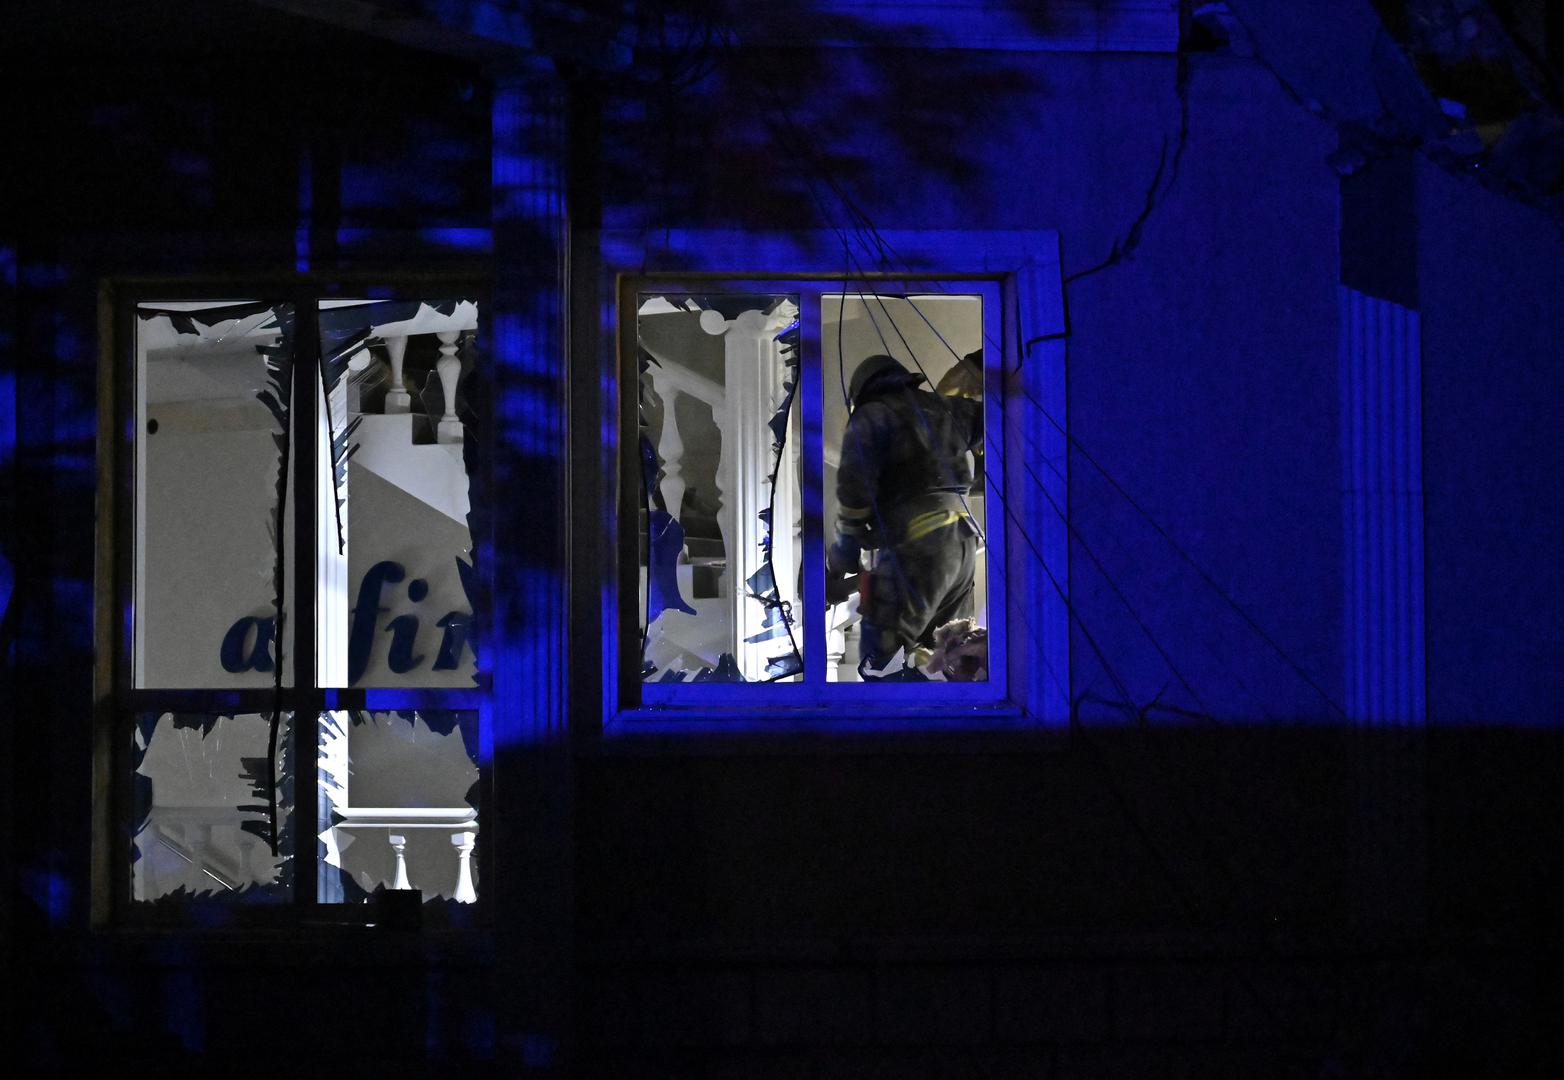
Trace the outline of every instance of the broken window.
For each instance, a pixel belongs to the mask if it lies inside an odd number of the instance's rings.
[[[279,672],[286,686],[292,675],[274,642],[286,608],[292,569],[276,558],[289,481],[288,450],[295,311],[287,302],[237,301],[226,303],[179,302],[140,305],[136,328],[136,419],[135,462],[134,685],[139,688],[227,688],[272,686]]]
[[[121,474],[132,496],[116,516],[131,553],[118,587],[129,615],[116,660],[122,717],[133,718],[127,771],[129,872],[120,879],[127,900],[289,899],[298,904],[364,901],[387,889],[420,889],[424,900],[476,901],[477,655],[474,627],[475,562],[471,476],[478,457],[479,307],[475,298],[291,297],[276,299],[144,301],[126,310],[132,348],[125,400],[134,439]],[[387,711],[326,711],[326,692],[330,690],[390,693]],[[316,837],[316,858],[299,865],[295,834]],[[299,717],[318,716],[314,736],[294,731]]]
[[[828,684],[966,683],[931,691],[949,701],[986,700],[999,694],[1004,635],[990,600],[991,571],[1000,561],[1001,538],[989,538],[986,498],[1000,463],[998,370],[984,360],[999,347],[997,290],[989,283],[954,283],[918,288],[792,282],[771,290],[744,282],[725,288],[637,287],[623,294],[634,313],[625,338],[637,365],[626,391],[624,524],[634,529],[636,589],[625,623],[638,627],[636,697],[648,706],[754,700],[760,684],[779,684],[765,700],[819,704]],[[715,684],[751,684],[720,692]]]
[[[322,714],[319,732],[319,788],[323,810],[319,840],[319,898],[324,902],[364,902],[383,889],[419,889],[424,897],[472,904],[477,898],[477,867],[474,854],[478,825],[477,713],[469,711],[410,710],[385,712],[335,711]]]
[[[321,523],[320,582],[317,618],[322,684],[350,687],[472,687],[476,668],[471,629],[472,538],[469,523],[468,431],[478,313],[472,300],[421,302],[334,300],[321,302],[319,313],[324,393],[317,455],[323,466],[318,515]]]
[[[215,895],[248,901],[279,902],[289,898],[293,844],[291,787],[286,769],[290,751],[291,715],[280,716],[277,743],[273,745],[271,716],[259,714],[212,715],[167,712],[138,716],[133,731],[132,759],[135,830],[132,837],[131,894],[137,902]],[[269,798],[278,798],[278,845],[272,849]]]
[[[798,422],[799,310],[796,298],[786,295],[716,295],[640,294],[636,315],[639,376],[640,505],[637,509],[643,638],[642,677],[658,681],[796,681],[802,674],[800,446]]]

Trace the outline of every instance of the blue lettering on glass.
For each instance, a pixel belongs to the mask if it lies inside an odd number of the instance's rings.
[[[407,573],[401,564],[387,560],[373,565],[360,581],[356,606],[352,609],[348,645],[348,685],[356,685],[366,673],[374,644],[374,633],[380,617],[389,610],[380,603],[385,586],[403,581]],[[220,651],[221,664],[227,672],[273,671],[274,662],[270,650],[275,631],[275,618],[248,616],[239,619],[225,634]],[[387,662],[391,671],[399,675],[409,673],[425,661],[426,654],[414,652],[419,626],[419,616],[409,613],[392,618],[385,628],[391,636]],[[438,671],[457,670],[468,641],[472,621],[470,613],[453,610],[435,622],[444,633],[432,669]],[[420,578],[408,582],[408,598],[416,604],[426,599],[429,592],[428,582]]]
[[[237,620],[224,636],[220,649],[220,661],[224,670],[230,673],[249,671],[270,672],[274,669],[270,648],[274,635],[275,619],[270,617],[246,616]]]
[[[417,615],[405,614],[392,619],[386,631],[393,635],[388,657],[388,665],[395,674],[404,674],[414,669],[423,659],[422,654],[415,656],[413,652],[418,626]]]
[[[356,605],[353,610],[349,636],[349,685],[356,685],[367,670],[379,617],[387,611],[379,602],[385,586],[403,581],[407,573],[402,565],[392,561],[382,561],[369,568],[361,581]],[[409,673],[425,661],[427,655],[414,652],[419,625],[419,616],[409,613],[392,618],[386,628],[391,637],[387,663],[391,671],[399,675]],[[433,670],[456,670],[467,642],[472,616],[462,612],[450,612],[435,623],[444,631],[440,647],[433,666]],[[411,602],[420,603],[428,597],[429,587],[426,579],[416,578],[408,582],[407,591]]]
[[[388,583],[397,583],[405,578],[405,570],[400,564],[390,561],[383,561],[373,565],[365,574],[359,586],[357,602],[351,614],[349,641],[348,683],[355,686],[366,671],[373,642],[373,634],[379,617],[385,610],[379,603],[382,587]]]
[[[440,648],[433,667],[434,670],[456,670],[464,648],[471,623],[471,615],[459,612],[451,612],[437,621],[436,625],[444,630]]]

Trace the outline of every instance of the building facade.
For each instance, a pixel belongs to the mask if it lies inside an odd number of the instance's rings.
[[[1558,1000],[1558,793],[1560,445],[1546,437],[1562,385],[1564,246],[1545,216],[1389,139],[1354,161],[1370,105],[1347,54],[1390,33],[1369,6],[1236,4],[1223,20],[1174,2],[706,5],[101,3],[19,17],[4,307],[15,374],[8,517],[7,945],[28,1067],[58,1070],[102,1054],[143,1068],[269,1058],[301,1068],[645,1076],[1415,1075],[1456,1061],[1467,1075],[1523,1075],[1558,1053],[1541,1034]],[[831,541],[851,512],[853,374],[880,353],[980,419],[951,521],[974,537],[967,666],[935,660],[933,632],[872,663],[873,570],[834,593]]]

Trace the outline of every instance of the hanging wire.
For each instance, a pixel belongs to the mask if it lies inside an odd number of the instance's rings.
[[[816,185],[817,178],[830,192],[847,215],[853,239],[884,267],[896,260],[906,266],[906,261],[876,227],[851,196],[818,161],[814,143],[802,136],[785,100],[763,81],[758,90],[769,91],[771,100],[762,102],[762,120],[788,153],[790,159],[815,170],[801,177],[826,226],[839,237],[849,267],[843,284],[851,277],[862,276],[862,267],[856,275],[852,270],[857,261],[847,230],[834,222],[832,213]],[[1264,642],[1338,714],[1345,714],[1307,672],[1216,582],[1213,576],[1195,561],[1089,452],[1022,386],[1022,396],[1065,436],[1068,445],[1080,452],[1110,483],[1114,490],[1132,506],[1200,577]],[[1145,221],[1165,190],[1161,182],[1165,171],[1168,175],[1167,190],[1172,187],[1188,138],[1187,64],[1180,53],[1175,87],[1180,99],[1180,122],[1170,170],[1165,139],[1143,210],[1105,263],[1070,277],[1067,281],[1095,272],[1129,255],[1137,244]],[[733,58],[739,49],[731,31],[717,30],[717,39]],[[951,347],[913,300],[908,302],[946,347]],[[1031,538],[1012,515],[1013,525],[1032,547]],[[1065,336],[1057,333],[1028,340],[1028,346],[1046,339]],[[1057,475],[1058,471],[1045,456],[1044,461]],[[744,88],[753,92],[755,88],[744,83]],[[846,370],[838,368],[843,381]]]
[[[855,236],[868,253],[878,256],[882,265],[887,265],[893,257],[899,259],[904,263],[896,249],[878,230],[852,199],[829,174],[825,173],[822,180],[839,201],[849,216]],[[1115,243],[1115,251],[1106,262],[1088,272],[1094,272],[1126,257],[1139,242],[1140,229],[1156,204],[1164,170],[1167,166],[1167,144],[1165,139],[1163,148],[1142,215],[1133,223],[1124,241]],[[799,160],[807,162],[814,160],[811,142],[796,137],[796,125],[784,102],[779,100],[773,103],[783,121],[781,131],[774,131],[770,116],[765,117],[768,128],[773,130],[786,145],[794,149]],[[1177,166],[1181,159],[1187,142],[1188,120],[1187,72],[1181,56],[1176,86],[1180,101],[1180,124],[1178,138],[1173,155],[1173,168],[1168,184],[1169,189],[1177,175]],[[803,179],[829,228],[839,236],[850,273],[854,266],[858,265],[858,273],[849,275],[855,278],[862,276],[863,270],[852,250],[846,234],[840,227],[832,224],[829,211],[814,185],[812,177],[806,175]],[[959,362],[960,356],[917,305],[908,297],[909,304]],[[1283,652],[1282,656],[1307,682],[1323,695],[1323,691],[1304,673],[1299,665]],[[844,383],[844,395],[845,399],[845,368],[840,347],[840,333],[842,320],[839,313],[838,327],[839,333],[839,346],[838,353],[839,373]],[[1260,632],[1274,649],[1280,650],[1280,646],[1262,632],[1245,611],[1238,609],[1252,628]],[[1033,546],[1029,536],[1019,522],[1012,522],[1018,530],[1026,539],[1029,546]],[[1224,600],[1236,607],[1236,602],[1222,590],[1217,587]],[[1023,389],[1023,393],[1033,405],[1041,410],[1042,406]],[[735,48],[730,35],[723,35],[722,40],[731,49]],[[1201,572],[1209,585],[1216,587],[1215,582],[1202,568]],[[841,304],[845,307],[845,287],[849,276],[844,276],[844,293]],[[861,302],[868,308],[860,286],[859,293]],[[870,310],[871,321],[875,321],[876,331],[880,333],[877,321]],[[1137,510],[1149,518],[1138,504],[1133,504]],[[1180,553],[1194,565],[1192,560],[1180,548]],[[1076,441],[1066,433],[1066,437],[1073,445]],[[914,362],[923,370],[914,353]],[[1095,467],[1101,469],[1094,459],[1090,459]],[[1049,421],[1059,426],[1050,415]],[[998,345],[990,339],[990,344]],[[876,507],[876,517],[880,516]],[[1039,338],[1027,344],[1035,343]]]
[[[918,359],[916,353],[901,331],[883,297],[876,293],[874,296],[887,320],[897,335],[904,349],[928,383],[932,391],[936,384]],[[977,530],[979,540],[986,545],[987,539],[983,529],[967,500],[967,493],[958,493],[968,518]],[[869,315],[885,351],[889,353],[890,349],[871,308]],[[938,406],[948,414],[953,415],[955,408],[937,394],[933,394]],[[903,299],[910,304],[913,302],[910,296],[904,296]],[[956,359],[957,364],[961,363],[962,359],[959,355]],[[921,408],[918,415],[922,416]]]
[[[1086,728],[1080,717],[1080,705],[1090,699],[1085,694],[1071,706],[1071,728],[1092,752],[1106,784],[1145,851],[1149,854],[1161,875],[1173,886],[1179,904],[1192,920],[1199,921],[1199,912],[1184,884],[1142,822],[1132,803],[1113,774],[1095,741],[1087,737]],[[1128,493],[1033,397],[1022,388],[1024,397],[1047,418],[1065,437],[1067,446],[1074,446],[1109,481],[1115,491],[1131,505],[1185,561],[1197,570],[1202,580],[1242,617],[1251,630],[1256,633],[1338,712],[1340,711],[1324,692],[1236,602],[1172,538]],[[1125,711],[1143,725],[1157,702],[1138,708],[1132,704],[1126,687],[1042,556],[1031,536],[1018,520],[1000,490],[994,488],[1004,514],[1046,575],[1076,625],[1104,668],[1120,697],[1120,701],[1107,703]],[[887,265],[896,252],[826,170],[821,170],[824,185],[835,193],[851,224],[855,237],[867,252],[878,257],[881,265]],[[1087,271],[1072,276],[1071,280],[1105,269],[1134,251],[1139,242],[1145,222],[1157,203],[1157,193],[1167,161],[1167,145],[1165,139],[1151,187],[1141,213],[1122,240],[1116,241],[1108,259]],[[817,164],[810,141],[789,137],[788,128],[797,129],[784,102],[779,101],[774,105],[781,118],[780,124],[762,110],[766,125],[786,148],[790,145],[801,150],[789,157],[806,167]],[[1173,168],[1168,187],[1177,174],[1177,165],[1186,143],[1188,120],[1184,59],[1181,53],[1179,60],[1180,125],[1178,142],[1173,154]],[[849,264],[854,261],[846,231],[834,223],[833,217],[816,188],[814,178],[806,172],[803,179],[826,224],[840,239]],[[1291,1030],[1249,979],[1245,976],[1244,981],[1251,996],[1262,1008],[1274,1026],[1287,1032]],[[1061,334],[1050,334],[1027,340],[1024,345],[1028,349],[1040,341],[1065,336]],[[1058,676],[1047,663],[1047,650],[1040,650],[1039,654],[1063,693]],[[720,40],[731,51],[735,47],[730,34],[721,34]],[[1025,605],[1016,605],[1024,623],[1030,623],[1025,614]],[[1018,357],[1015,370],[1019,371],[1024,357]],[[1035,474],[1029,471],[1034,483],[1040,483]],[[985,465],[984,476],[992,482]],[[1058,472],[1045,457],[1045,463]],[[841,361],[840,343],[837,357]]]
[[[1324,691],[1280,645],[1224,590],[1216,583],[1213,577],[1179,546],[1139,503],[1130,498],[1128,494],[1092,456],[1086,455],[1084,449],[1078,443],[1025,388],[1021,387],[1022,394],[1032,406],[1044,414],[1050,422],[1064,434],[1069,443],[1082,452],[1090,463],[1107,477],[1117,492],[1129,502],[1135,510],[1150,522],[1162,537],[1174,547],[1175,551],[1199,573],[1206,584],[1216,590],[1219,596],[1242,617],[1247,624],[1309,685],[1337,712],[1341,711]],[[866,250],[878,255],[884,261],[900,257],[893,245],[878,232],[852,199],[845,194],[830,176],[825,176],[825,183],[840,199],[850,218],[855,222],[854,229],[855,233]],[[1089,272],[1095,272],[1125,257],[1139,242],[1140,228],[1155,206],[1164,170],[1167,164],[1166,145],[1164,140],[1163,152],[1147,197],[1147,205],[1143,213],[1132,226],[1126,240],[1115,244],[1116,255]],[[1177,84],[1180,102],[1180,123],[1179,134],[1173,156],[1173,168],[1168,184],[1169,189],[1177,175],[1177,168],[1187,143],[1188,117],[1187,72],[1181,56]],[[914,311],[959,363],[960,355],[917,304],[908,296],[907,301]],[[838,357],[839,375],[842,382],[844,401],[847,396],[845,388],[845,363],[841,347],[842,312],[845,308],[846,290],[848,276],[844,276],[844,291],[839,309],[838,328]],[[858,262],[845,233],[838,226],[831,226],[838,236],[843,248],[843,252],[851,270]],[[864,297],[860,286],[858,290],[860,299],[884,345],[885,338]],[[1041,561],[1030,536],[1015,518],[1010,514],[1014,526]],[[830,217],[810,178],[806,177],[806,183],[828,222]],[[1170,669],[1198,700],[1198,695],[1193,694],[1193,689],[1174,664],[1169,663]],[[785,105],[778,105],[779,111],[788,127],[793,125]],[[927,379],[927,373],[909,347],[908,352]],[[985,463],[984,474],[990,488],[993,486]],[[1058,469],[1044,456],[1043,460],[1058,475]],[[887,316],[900,336],[900,330],[887,310]],[[811,160],[814,154],[806,153],[803,160]],[[1157,643],[1159,655],[1166,651]],[[862,268],[859,264],[859,273],[854,278],[862,276]],[[788,139],[788,143],[795,143],[794,139]],[[1115,591],[1122,594],[1115,584]],[[877,519],[880,514],[876,506]],[[990,344],[998,345],[990,339]],[[872,239],[863,239],[866,235]]]
[[[1330,710],[1342,718],[1346,717],[1345,711],[1293,657],[1259,624],[1257,620],[1224,589],[1215,579],[1124,487],[1021,383],[1017,388],[1028,403],[1053,426],[1076,452],[1104,477],[1117,494],[1140,516],[1144,519],[1181,559],[1195,571],[1200,577],[1291,670],[1320,697]],[[955,350],[922,311],[913,303],[913,307],[943,345],[955,355]]]
[[[845,405],[850,415],[854,407],[848,388],[845,373],[845,356],[843,350],[846,292],[848,280],[844,277],[837,322],[837,364]],[[900,560],[893,551],[883,560],[889,564],[904,595],[919,600],[919,594],[907,577]],[[872,487],[866,491],[881,545],[885,545],[889,538],[889,530]],[[918,647],[917,642],[909,642],[905,647],[904,667],[915,667],[913,651]],[[854,446],[859,455],[858,465],[867,468],[862,445],[855,441]],[[860,286],[859,291],[860,305],[867,309]],[[844,253],[851,260],[851,253],[844,248]],[[862,655],[860,661],[860,674],[862,674]],[[863,622],[860,617],[860,634]]]

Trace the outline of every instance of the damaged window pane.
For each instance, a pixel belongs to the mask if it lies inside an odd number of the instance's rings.
[[[361,903],[385,889],[420,889],[424,900],[442,899],[471,904],[477,899],[478,871],[475,849],[478,827],[477,712],[471,711],[420,710],[395,712],[337,711],[322,713],[318,735],[318,774],[320,798],[319,900],[328,903]]]
[[[822,295],[824,514],[827,546],[827,681],[853,682],[879,678],[986,681],[988,677],[988,596],[983,415],[984,379],[982,297],[946,294],[897,296],[859,293]]]
[[[170,713],[140,715],[133,732],[134,824],[132,828],[131,896],[136,902],[214,896],[264,902],[286,901],[290,892],[293,848],[291,778],[286,774],[292,716],[279,714],[275,731],[271,714],[214,715]],[[274,848],[269,799],[276,790],[278,831]]]
[[[478,304],[452,289],[441,299],[323,299],[300,288],[290,302],[243,300],[144,302],[133,307],[134,392],[125,396],[124,425],[134,443],[134,529],[126,529],[130,636],[119,708],[136,716],[131,766],[117,777],[133,787],[116,816],[130,864],[115,876],[141,922],[187,915],[186,898],[243,896],[248,901],[302,901],[301,914],[317,905],[362,902],[385,890],[412,889],[446,901],[439,918],[452,926],[477,914],[477,750],[478,714],[464,690],[478,685],[473,625],[475,581],[470,478],[478,458]],[[472,711],[316,713],[331,687],[413,688],[420,703],[461,705]],[[299,828],[314,846],[316,882],[297,897],[293,857]],[[296,657],[289,610],[300,604],[317,647]],[[318,720],[314,739],[293,740],[291,720],[303,701]],[[294,776],[309,767],[320,786],[307,807],[294,805]],[[266,925],[287,917],[287,903],[239,916]],[[194,909],[226,924],[231,903]],[[237,714],[176,712],[179,707],[266,710]],[[339,906],[336,919],[362,918]]]
[[[138,305],[136,324],[135,463],[134,685],[143,688],[222,688],[271,686],[288,666],[276,645],[281,599],[288,594],[292,568],[281,555],[289,541],[282,526],[287,487],[293,312],[290,304],[240,300]]]
[[[639,294],[636,304],[639,383],[639,553],[643,680],[658,682],[728,682],[799,681],[803,669],[800,583],[802,567],[799,410],[799,306],[797,296],[733,294]]]
[[[471,402],[476,365],[477,304],[470,300],[384,301],[334,300],[319,304],[322,368],[317,446],[317,516],[320,526],[318,633],[322,685],[373,687],[469,687],[475,684],[476,660],[472,622],[473,541],[469,523],[469,465],[476,447]]]

